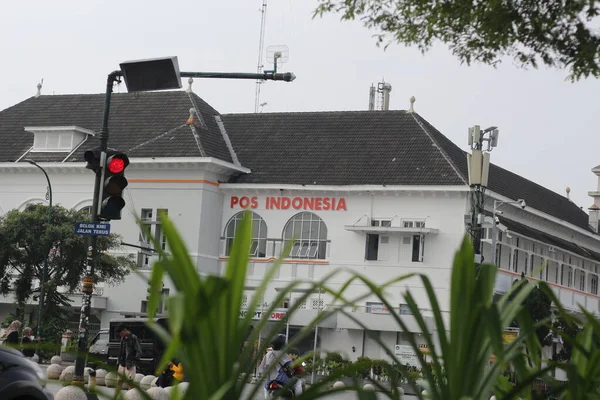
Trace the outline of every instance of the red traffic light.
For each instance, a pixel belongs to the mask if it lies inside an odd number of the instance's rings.
[[[117,157],[113,157],[107,164],[107,168],[111,173],[115,174],[120,173],[125,169],[126,163],[124,159]]]

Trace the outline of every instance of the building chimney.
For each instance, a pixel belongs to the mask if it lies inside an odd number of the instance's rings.
[[[594,203],[588,208],[589,212],[589,224],[592,230],[597,233],[599,232],[600,214],[600,165],[599,165],[592,169],[592,171],[598,178],[598,182],[596,190],[588,192],[588,195],[594,199]]]

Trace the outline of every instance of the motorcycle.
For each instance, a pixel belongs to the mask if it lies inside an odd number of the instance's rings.
[[[276,381],[273,381],[268,384],[266,389],[268,394],[268,398],[271,399],[281,398],[286,399],[291,399],[295,398],[295,394],[293,388],[284,388],[286,386]]]

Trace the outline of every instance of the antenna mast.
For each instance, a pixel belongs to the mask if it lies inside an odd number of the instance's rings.
[[[257,68],[257,73],[262,73],[263,67],[264,36],[265,36],[266,13],[267,9],[267,0],[263,0],[261,11],[261,23],[259,45],[258,57]],[[256,80],[255,99],[255,113],[258,113],[260,108],[260,96],[261,86],[263,82],[262,80]]]

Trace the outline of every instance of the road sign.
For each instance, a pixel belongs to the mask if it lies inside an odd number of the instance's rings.
[[[81,222],[75,222],[75,234],[86,236],[108,236],[110,233],[110,223],[103,223]]]

